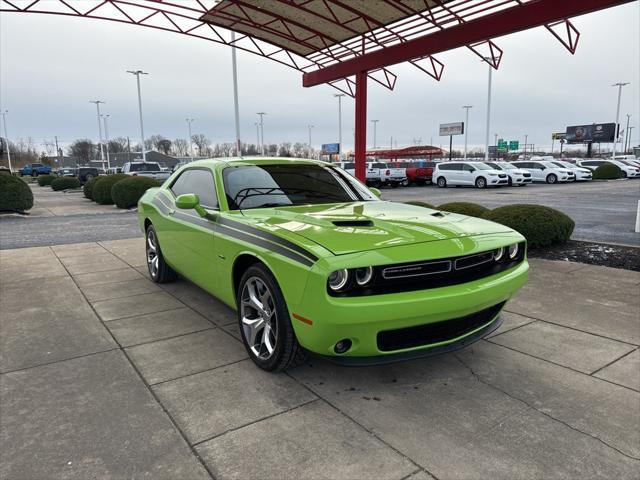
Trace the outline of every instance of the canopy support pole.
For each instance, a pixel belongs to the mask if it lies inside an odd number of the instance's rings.
[[[356,74],[355,101],[355,170],[356,178],[366,184],[366,144],[367,108],[367,71],[361,71]]]

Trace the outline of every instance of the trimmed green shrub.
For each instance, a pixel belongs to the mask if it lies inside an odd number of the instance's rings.
[[[131,208],[137,205],[138,201],[148,188],[158,187],[162,184],[153,178],[138,176],[132,176],[119,181],[112,186],[111,191],[111,197],[118,208]]]
[[[73,189],[81,187],[79,180],[74,177],[56,177],[51,183],[51,188],[55,191],[59,191],[69,189]]]
[[[105,205],[114,203],[111,194],[111,188],[119,181],[130,177],[129,175],[123,174],[114,174],[112,175],[98,177],[98,180],[94,183],[92,192],[93,200],[99,204]]]
[[[541,205],[515,204],[497,208],[486,213],[483,218],[505,225],[519,232],[526,238],[529,248],[543,247],[559,243],[563,243],[569,240],[576,223],[567,215],[555,209]]]
[[[436,209],[436,207],[428,203],[419,201],[409,201],[403,203],[407,204],[432,209]]]
[[[57,177],[53,175],[47,175],[42,175],[38,176],[37,181],[40,186],[47,186],[51,184]]]
[[[0,175],[0,211],[11,211],[22,212],[33,208],[33,195],[29,185],[19,178],[12,175]]]
[[[0,175],[12,175],[11,171],[6,167],[0,167]]]
[[[473,203],[465,202],[449,202],[451,203],[446,203],[439,206],[438,209],[449,212],[464,215],[481,218],[481,217],[491,210],[481,205]]]
[[[596,168],[593,174],[593,179],[604,180],[614,179],[618,179],[622,177],[622,171],[617,165],[609,163],[604,163]]]
[[[93,189],[95,184],[100,177],[93,177],[87,181],[83,186],[83,190],[84,196],[88,199],[93,200]]]

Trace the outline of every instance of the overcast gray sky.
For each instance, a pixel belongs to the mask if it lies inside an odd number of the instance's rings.
[[[230,50],[226,46],[170,33],[104,21],[31,14],[1,13],[0,18],[0,105],[8,111],[9,138],[32,136],[38,142],[58,136],[64,144],[76,138],[97,138],[95,106],[88,101],[96,98],[107,102],[102,111],[110,115],[110,135],[138,138],[135,78],[124,71],[130,69],[143,69],[151,74],[142,78],[146,135],[159,133],[171,139],[187,136],[186,116],[195,118],[193,133],[205,133],[213,142],[234,141]],[[623,89],[621,123],[626,123],[626,113],[632,114],[633,144],[640,143],[640,2],[636,2],[573,19],[581,34],[577,53],[572,56],[544,27],[496,39],[496,43],[505,51],[501,67],[493,76],[492,132],[506,139],[524,140],[525,133],[535,145],[550,145],[552,131],[563,131],[567,125],[615,121],[616,89],[610,85],[621,80],[632,84]],[[421,137],[423,143],[445,144],[448,139],[438,137],[438,124],[464,120],[463,104],[475,105],[470,114],[469,143],[484,144],[486,105],[487,66],[466,48],[436,55],[445,65],[444,76],[439,83],[408,64],[391,67],[399,77],[393,93],[370,81],[367,118],[378,119],[378,145],[388,146],[392,136],[402,147]],[[329,86],[302,88],[300,73],[249,53],[239,52],[238,57],[242,141],[255,142],[256,111],[265,111],[265,143],[307,142],[307,124],[313,124],[313,145],[337,141],[337,101],[332,95],[337,92]],[[353,144],[353,100],[345,97],[343,104],[343,141],[348,148]],[[369,121],[368,144],[372,143],[372,129]]]

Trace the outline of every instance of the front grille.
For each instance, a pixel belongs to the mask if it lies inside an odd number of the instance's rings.
[[[521,175],[526,178],[531,177],[531,174],[529,173],[524,173]]]
[[[500,311],[506,302],[503,302],[493,306],[466,316],[418,326],[379,332],[377,336],[377,346],[380,351],[392,351],[433,344],[455,339],[468,333],[490,322]]]
[[[499,174],[499,176],[498,174],[499,178],[505,178],[508,176],[505,174]]]

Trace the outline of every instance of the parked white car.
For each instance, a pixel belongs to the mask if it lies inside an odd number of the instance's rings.
[[[594,171],[600,166],[607,163],[616,165],[621,169],[623,178],[633,178],[640,177],[640,169],[636,167],[630,166],[617,160],[613,160],[609,159],[605,160],[600,159],[598,160],[584,160],[579,162],[579,166],[588,168]]]
[[[146,162],[139,161],[135,162],[126,162],[122,168],[122,173],[134,176],[143,176],[153,178],[159,181],[163,181],[169,178],[171,173],[167,171],[163,171],[159,164],[156,162]]]
[[[498,161],[484,163],[495,170],[499,170],[507,174],[508,178],[508,185],[510,186],[514,185],[521,186],[532,183],[531,173],[526,170],[517,167],[508,162]]]
[[[569,162],[556,160],[552,162],[562,168],[568,169],[574,172],[575,177],[575,181],[588,181],[592,180],[592,171],[585,167],[580,167]]]
[[[389,186],[395,188],[406,182],[406,169],[390,167],[385,162],[367,162],[366,167],[366,184],[374,187]],[[339,164],[341,168],[354,177],[356,177],[355,172],[355,162],[340,162]]]
[[[507,174],[503,171],[494,169],[482,162],[443,162],[437,164],[433,173],[433,177],[438,187],[443,188],[450,186],[474,186],[478,188],[484,188],[491,186],[508,185],[509,180]]]
[[[533,182],[545,182],[549,184],[554,184],[558,182],[569,182],[575,180],[575,175],[572,170],[560,167],[549,161],[517,161],[512,163],[513,165],[531,172]]]

